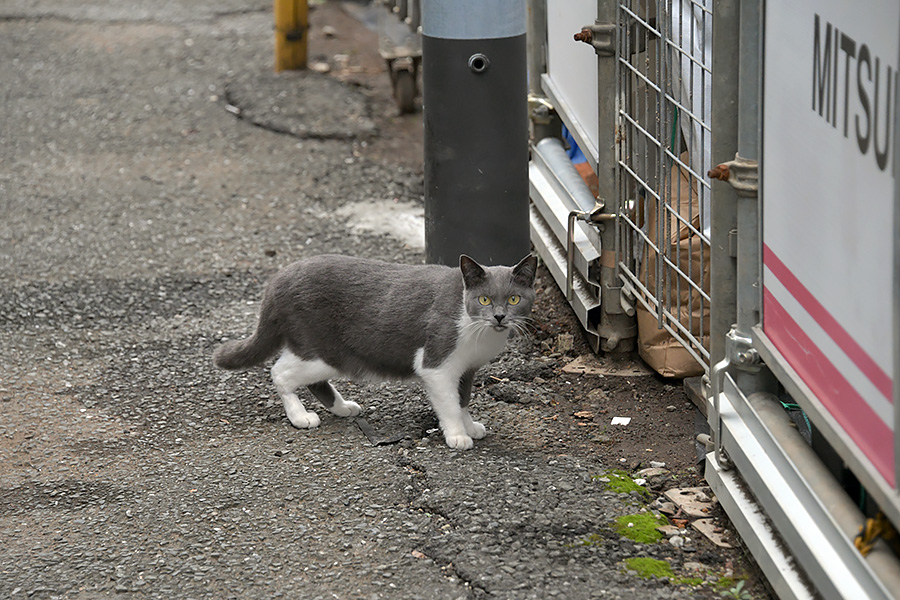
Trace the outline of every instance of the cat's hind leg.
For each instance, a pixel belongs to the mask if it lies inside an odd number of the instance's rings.
[[[336,415],[342,417],[351,417],[359,415],[361,411],[360,407],[357,403],[345,400],[329,381],[323,381],[307,385],[307,387],[310,391],[323,405],[327,410]]]
[[[337,375],[336,371],[320,360],[305,361],[301,359],[285,348],[280,357],[273,366],[271,372],[276,389],[282,400],[289,421],[297,428],[312,428],[321,424],[317,413],[307,410],[296,393],[297,388],[320,382]]]

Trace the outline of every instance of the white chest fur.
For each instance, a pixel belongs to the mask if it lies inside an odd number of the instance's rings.
[[[489,326],[479,327],[474,325],[468,316],[464,316],[460,321],[459,330],[459,338],[456,346],[450,354],[440,365],[433,369],[425,369],[423,365],[424,353],[424,348],[420,349],[416,354],[414,369],[421,378],[427,371],[441,371],[455,380],[467,371],[477,369],[491,361],[503,350],[510,334],[510,330],[497,331]]]
[[[495,358],[504,348],[510,334],[510,330],[497,331],[492,328],[485,328],[480,331],[462,330],[457,347],[450,356],[450,360],[457,361],[463,367],[463,371],[483,366]]]

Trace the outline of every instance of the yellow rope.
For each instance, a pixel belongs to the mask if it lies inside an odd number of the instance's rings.
[[[883,513],[879,512],[875,518],[867,519],[864,525],[860,528],[860,532],[857,536],[854,541],[855,546],[863,556],[867,556],[871,551],[879,538],[881,538],[889,542],[897,539],[897,533]]]

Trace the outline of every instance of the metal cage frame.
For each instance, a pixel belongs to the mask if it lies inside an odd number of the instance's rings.
[[[637,299],[644,309],[655,316],[658,327],[669,332],[707,371],[709,367],[709,310],[711,301],[709,285],[710,244],[708,215],[711,124],[709,94],[711,74],[711,50],[707,38],[711,32],[711,3],[694,0],[625,0],[617,3],[616,83],[618,88],[616,193],[620,208],[633,206],[635,210],[619,210],[616,222],[617,273],[629,295]]]

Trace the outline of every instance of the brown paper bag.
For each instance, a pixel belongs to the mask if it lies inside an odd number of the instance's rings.
[[[655,202],[648,202],[646,213],[649,238],[662,252],[666,252],[675,266],[664,262],[660,287],[658,291],[656,274],[658,257],[648,246],[641,268],[640,279],[671,315],[675,318],[707,347],[709,338],[709,303],[703,301],[698,291],[692,289],[675,268],[679,269],[708,294],[710,273],[709,250],[697,235],[691,235],[690,229],[674,214],[667,212],[668,224],[663,223],[663,244],[657,243],[658,208]],[[649,366],[664,376],[680,378],[704,374],[704,367],[665,329],[659,327],[657,315],[648,311],[639,302],[637,307],[638,345],[639,354]],[[699,197],[686,170],[680,167],[671,169],[668,190],[668,205],[696,229],[700,229]],[[686,152],[681,158],[685,164],[689,164]]]

